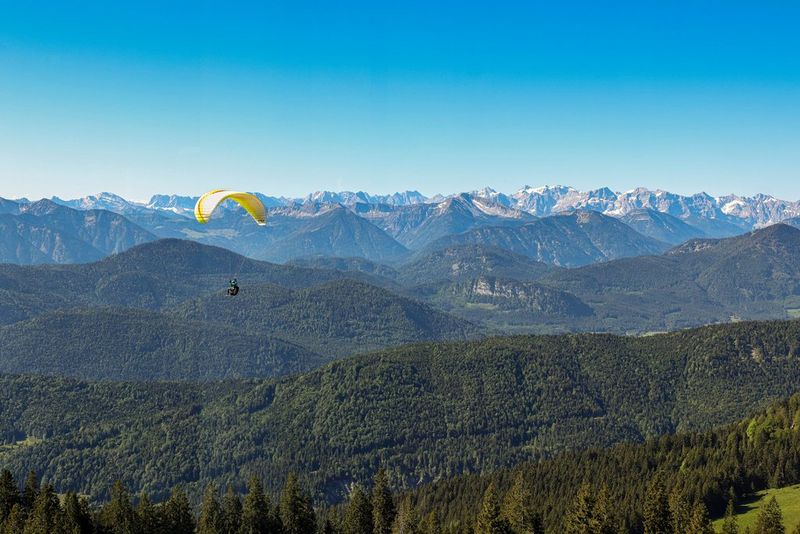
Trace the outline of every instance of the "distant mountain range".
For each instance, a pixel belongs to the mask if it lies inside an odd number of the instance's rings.
[[[624,257],[657,254],[665,251],[669,246],[639,233],[619,220],[591,211],[582,210],[550,216],[517,226],[486,226],[461,233],[444,236],[429,245],[430,249],[469,244],[488,245],[517,253],[548,264],[573,267]]]
[[[374,195],[363,192],[348,192],[317,191],[302,198],[274,197],[260,194],[267,207],[295,207],[307,204],[340,204],[351,207],[359,204],[391,206],[395,208],[423,204],[439,204],[451,198],[464,195],[481,200],[485,203],[521,211],[537,217],[542,217],[569,210],[585,209],[619,217],[640,209],[649,209],[671,215],[689,223],[710,224],[720,231],[730,224],[737,228],[752,229],[800,216],[800,201],[785,201],[763,193],[748,197],[733,195],[714,197],[705,193],[686,196],[662,190],[652,190],[641,187],[625,192],[616,192],[606,187],[588,191],[581,191],[568,186],[557,185],[538,187],[525,186],[512,194],[500,193],[489,187],[466,193],[427,197],[416,191],[408,191],[385,195]],[[147,202],[132,202],[111,193],[100,194],[65,201],[54,196],[53,201],[78,209],[106,209],[122,214],[149,209],[162,210],[183,214],[191,212],[197,197],[156,194]]]
[[[156,238],[183,238],[223,247],[256,259],[280,262],[319,257],[360,258],[392,265],[403,263],[422,249],[468,243],[493,245],[556,265],[575,266],[623,257],[658,253],[691,239],[730,237],[780,222],[800,225],[800,202],[783,201],[767,195],[712,197],[703,193],[687,196],[641,188],[622,193],[605,188],[583,192],[567,186],[526,187],[509,195],[490,188],[447,196],[426,197],[415,190],[383,196],[359,192],[320,191],[301,198],[274,197],[257,193],[269,209],[269,223],[264,229],[255,225],[234,205],[225,205],[208,225],[199,225],[192,217],[196,197],[158,194],[146,202],[133,202],[109,192],[71,200],[55,199],[37,201],[0,199],[0,261],[25,264],[89,262]],[[571,217],[583,223],[565,224]]]
[[[157,239],[155,235],[119,214],[103,209],[74,210],[47,200],[42,200],[33,203],[18,204],[6,201],[0,204],[0,262],[30,264],[67,263],[80,263],[99,260],[110,254],[120,252],[136,245]]]

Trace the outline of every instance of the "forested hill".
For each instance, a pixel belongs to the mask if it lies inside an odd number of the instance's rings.
[[[543,462],[522,464],[487,475],[460,476],[423,486],[411,494],[418,518],[434,511],[442,524],[450,528],[463,529],[474,524],[490,487],[497,495],[524,496],[528,517],[541,517],[548,532],[583,532],[601,534],[605,532],[663,532],[667,534],[703,533],[710,531],[698,529],[691,505],[702,505],[715,517],[722,517],[730,500],[735,504],[745,503],[755,491],[793,485],[800,482],[800,395],[795,395],[732,424],[713,429],[652,438],[641,444],[622,444],[609,448],[564,453]],[[764,525],[756,533],[780,533],[778,516],[771,527]],[[597,523],[618,527],[611,530],[597,530]]]
[[[270,285],[251,286],[234,300],[214,294],[185,302],[171,311],[174,316],[192,320],[198,320],[228,325],[240,331],[255,333],[267,332],[299,343],[331,356],[339,356],[417,341],[466,339],[477,336],[480,330],[471,323],[436,310],[427,305],[368,284],[352,280],[338,280],[308,288],[293,290]]]
[[[168,498],[154,503],[145,490],[130,492],[120,480],[113,483],[108,500],[93,501],[69,491],[60,499],[51,483],[40,484],[34,468],[21,483],[7,470],[0,471],[0,529],[8,533],[87,534],[102,532],[193,534],[232,534],[258,532],[277,534],[378,534],[387,533],[448,534],[714,534],[710,513],[721,518],[722,534],[780,534],[800,530],[794,500],[800,479],[800,431],[795,427],[800,415],[800,394],[733,424],[706,431],[656,437],[642,444],[621,444],[609,449],[567,452],[543,462],[522,464],[483,475],[464,475],[435,482],[411,491],[398,491],[391,473],[381,468],[369,484],[354,484],[343,506],[326,506],[304,492],[305,474],[290,473],[278,495],[274,484],[265,491],[259,473],[250,476],[245,494],[241,482],[224,487],[210,482],[194,507],[182,486],[174,486]],[[769,487],[784,496],[783,507],[775,500],[760,505],[754,531],[744,525],[747,516],[737,516],[753,507],[754,492]]]
[[[792,317],[800,313],[800,230],[782,223],[733,238],[713,240],[705,239],[692,240],[660,256],[629,258],[573,269],[563,269],[543,276],[538,282],[572,293],[592,307],[595,314],[580,324],[572,320],[570,327],[589,330],[645,332],[669,330],[713,322],[721,322],[744,318],[757,319]]]
[[[377,466],[384,463],[398,482],[409,485],[466,472],[486,471],[555,454],[566,449],[605,446],[676,431],[706,428],[735,420],[777,398],[794,393],[800,380],[800,321],[711,326],[663,335],[633,338],[604,335],[524,336],[467,342],[412,345],[340,360],[308,373],[279,380],[234,381],[203,386],[76,382],[62,379],[6,376],[0,385],[0,437],[12,446],[0,449],[0,464],[11,466],[18,477],[35,465],[60,490],[70,489],[101,496],[115,478],[161,497],[174,483],[185,483],[195,492],[210,480],[225,481],[242,480],[255,471],[272,484],[282,480],[291,469],[306,474],[316,496],[337,501],[348,482],[370,478]]]
[[[167,313],[131,308],[90,307],[52,311],[0,328],[0,372],[54,375],[90,379],[139,380],[209,380],[240,377],[271,377],[310,370],[334,358],[398,344],[429,340],[468,339],[480,333],[475,326],[412,300],[370,285],[350,280],[341,280],[305,289],[294,290],[272,285],[251,285],[234,299],[218,292],[185,303]]]
[[[50,375],[94,379],[129,380],[214,380],[252,376],[269,377],[309,370],[331,360],[302,346],[277,337],[244,332],[222,325],[185,320],[159,313],[144,310],[87,308],[74,310],[60,310],[0,328],[0,345],[2,349],[0,372]]]
[[[78,265],[40,266],[23,266],[0,264],[0,324],[7,324],[31,317],[49,310],[82,306],[118,306],[157,309],[226,288],[229,278],[238,276],[243,285],[269,283],[290,288],[306,287],[343,278],[362,280],[382,285],[386,282],[380,278],[362,273],[345,273],[341,271],[274,264],[249,259],[224,249],[177,239],[166,239],[138,246],[95,263]]]

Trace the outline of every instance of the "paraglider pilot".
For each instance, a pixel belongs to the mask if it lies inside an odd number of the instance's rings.
[[[227,291],[228,295],[232,296],[236,296],[237,295],[239,291],[239,287],[237,283],[237,278],[232,278],[229,283],[229,287]]]

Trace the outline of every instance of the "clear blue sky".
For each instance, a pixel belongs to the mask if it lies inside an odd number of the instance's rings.
[[[621,191],[639,185],[688,193],[703,190],[713,194],[765,192],[796,201],[800,193],[800,2],[737,1],[533,2],[239,2],[49,2],[0,0],[0,196],[76,196],[108,189],[139,200],[156,192],[197,193],[217,185],[296,196],[318,189],[384,191],[417,189],[427,194],[468,190],[486,185],[510,192],[525,184],[566,183],[583,189],[608,185]]]

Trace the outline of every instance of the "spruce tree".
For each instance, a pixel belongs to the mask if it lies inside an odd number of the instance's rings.
[[[12,506],[12,508],[4,523],[2,525],[2,534],[24,534],[25,518],[25,512],[20,502]]]
[[[614,517],[613,507],[610,497],[608,487],[603,485],[595,500],[590,521],[592,534],[617,534],[619,529]]]
[[[271,534],[272,521],[271,520],[271,505],[268,498],[265,494],[261,483],[257,476],[253,475],[248,485],[248,492],[245,497],[242,509],[241,520],[239,531],[240,534]]]
[[[350,498],[345,510],[344,520],[342,525],[344,534],[372,534],[373,528],[372,506],[370,500],[360,486],[356,485],[350,494]]]
[[[427,514],[421,523],[420,531],[424,534],[443,534],[441,525],[437,511],[434,509]],[[536,534],[540,534],[539,531],[535,531]]]
[[[204,493],[197,526],[197,534],[224,534],[224,526],[222,510],[216,497],[217,490],[213,484],[208,484]]]
[[[37,475],[34,470],[30,470],[26,479],[23,491],[22,500],[22,504],[25,509],[29,511],[33,508],[34,503],[39,492],[39,484]]]
[[[592,531],[592,518],[594,503],[591,487],[587,481],[583,481],[571,506],[565,515],[563,528],[564,534],[590,534]]]
[[[510,532],[510,528],[507,521],[502,517],[495,484],[491,482],[484,495],[482,506],[475,523],[474,534],[506,534]]]
[[[320,530],[321,534],[337,534],[337,530],[334,523],[330,517],[326,517],[323,522]]]
[[[693,507],[688,527],[687,534],[716,534],[711,524],[707,509],[705,505],[702,501],[697,501]]]
[[[185,492],[178,486],[173,489],[169,498],[163,506],[162,519],[163,528],[172,534],[193,534],[195,530],[195,523],[192,509]]]
[[[729,498],[724,518],[721,534],[739,534],[739,529],[737,520],[735,515],[734,504],[734,500],[731,498]]]
[[[73,492],[68,492],[65,496],[63,505],[64,511],[63,515],[64,519],[64,529],[67,534],[91,534],[94,529],[88,504],[85,499],[81,499]]]
[[[101,508],[99,515],[99,521],[102,526],[115,534],[134,534],[139,532],[138,518],[131,502],[130,495],[120,480],[117,480],[112,487],[111,491],[110,500],[106,505]]]
[[[279,505],[279,515],[282,526],[282,530],[284,534],[313,534],[316,530],[316,520],[314,511],[309,498],[301,491],[295,473],[290,473],[281,494]]]
[[[10,514],[13,507],[20,502],[20,497],[16,482],[11,472],[4,468],[0,474],[0,526]]]
[[[233,486],[229,484],[222,502],[222,512],[223,530],[224,534],[238,534],[241,524],[242,507],[240,499]]]
[[[157,532],[161,531],[161,517],[157,510],[146,493],[142,492],[139,497],[138,504],[135,511],[135,517],[139,527],[141,533]]]
[[[673,534],[667,496],[665,488],[659,477],[655,476],[651,481],[649,485],[645,496],[643,522],[644,526],[644,534]]]
[[[669,493],[668,502],[669,511],[672,528],[672,532],[686,532],[689,526],[692,510],[685,493],[677,483]]]
[[[513,485],[506,494],[503,502],[502,515],[507,522],[511,529],[516,534],[539,534],[543,532],[541,522],[541,518],[532,510],[532,497],[529,489],[526,483],[522,472],[520,471],[515,477]]]
[[[783,523],[783,518],[781,510],[774,495],[761,510],[758,517],[755,528],[756,534],[784,534],[785,530]]]
[[[24,526],[23,534],[63,534],[63,529],[64,521],[58,498],[50,484],[46,484],[39,489],[39,491]]]
[[[420,527],[420,521],[412,502],[410,496],[406,496],[401,502],[396,515],[392,528],[392,534],[422,534],[422,530]]]
[[[393,523],[395,518],[396,512],[389,484],[388,476],[385,470],[382,468],[377,471],[374,482],[372,498],[373,524],[373,530],[374,534],[391,534]]]

